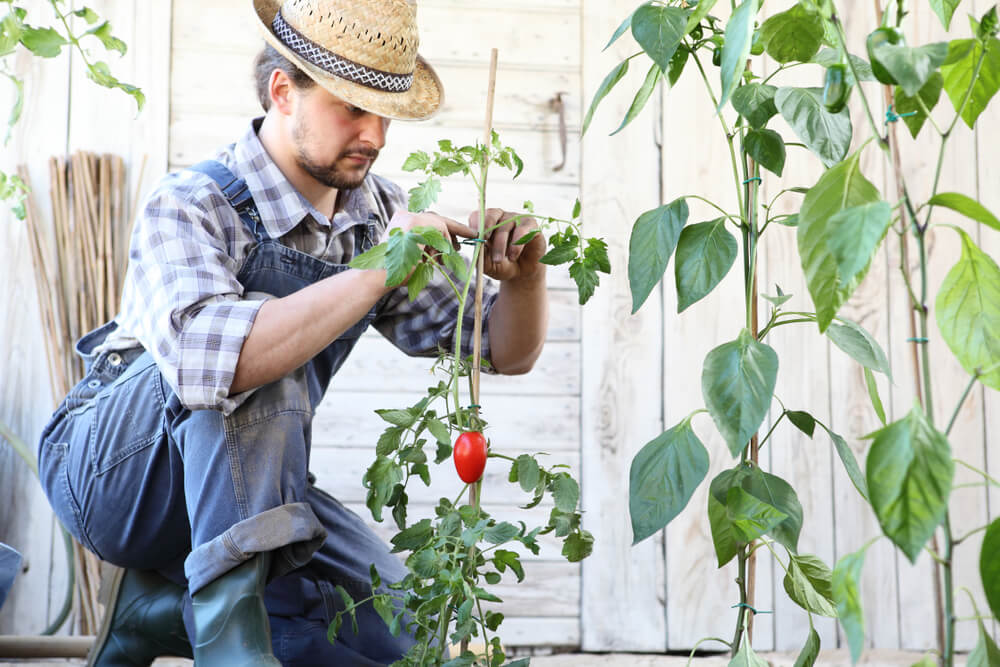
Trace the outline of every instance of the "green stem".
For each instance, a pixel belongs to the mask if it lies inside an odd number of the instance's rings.
[[[739,185],[740,181],[735,149],[732,142],[733,136],[730,131],[721,112],[717,114],[726,137],[729,148],[734,179],[736,184],[736,188],[738,207],[742,214],[744,208],[743,204],[742,191]],[[718,109],[718,102],[704,69],[696,53],[692,51],[691,55],[700,73],[714,107]]]
[[[946,437],[950,433],[964,403],[978,379],[979,375],[978,372],[974,373],[966,387],[953,412],[945,432]]]
[[[786,415],[786,412],[782,412],[782,413],[779,417],[774,423],[768,431],[765,436],[760,442],[759,447],[762,448],[769,438],[774,430],[781,421]]]
[[[846,47],[847,39],[841,23],[837,15],[835,13],[830,19],[836,30],[838,37],[838,47],[841,53],[841,56],[851,71],[855,81],[855,85],[861,98],[865,112],[874,135],[879,138],[879,144],[883,151],[888,154],[889,148],[887,140],[882,136],[880,128],[872,112],[868,101],[863,89],[860,84],[861,79]]]
[[[703,197],[696,195],[684,195],[684,199],[694,199],[699,200],[713,207],[720,212],[729,220],[740,220],[739,216],[735,216],[729,213],[715,203]]]
[[[762,340],[767,333],[774,328],[788,324],[816,322],[815,318],[797,318],[795,319],[783,320],[768,324],[758,337],[758,340]]]
[[[742,547],[738,554],[739,572],[737,580],[740,592],[740,604],[737,622],[733,640],[731,644],[731,656],[735,657],[739,649],[746,617],[747,591],[746,585],[747,567],[747,560],[746,547]]]
[[[696,642],[692,649],[685,667],[689,667],[695,656],[698,646],[705,642],[712,641],[720,643],[728,647],[731,647],[731,643],[721,638],[713,637],[705,637]]]
[[[957,459],[953,459],[954,462],[980,475],[992,485],[1000,487],[1000,481],[994,478],[987,473],[964,461]]]
[[[949,511],[946,511],[943,524],[944,540],[944,551],[942,567],[943,573],[945,614],[945,643],[942,658],[942,667],[952,667],[954,662],[955,624],[953,571],[953,553],[954,543],[951,530]]]
[[[953,546],[957,546],[964,541],[970,537],[978,533],[986,530],[990,526],[987,524],[972,530],[958,538],[953,541]]]

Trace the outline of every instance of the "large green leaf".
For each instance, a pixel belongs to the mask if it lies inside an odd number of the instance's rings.
[[[978,620],[979,632],[977,645],[969,655],[966,667],[996,667],[1000,666],[1000,649],[990,636],[982,620]]]
[[[1000,231],[1000,220],[996,216],[977,201],[961,193],[949,192],[947,193],[940,193],[929,199],[927,204],[946,207],[974,220],[985,224],[996,230]]]
[[[837,264],[837,270],[841,281],[849,283],[866,270],[874,254],[888,230],[892,220],[890,203],[883,201],[877,201],[844,209],[834,214],[829,220],[828,225],[830,232],[828,239],[830,250]]]
[[[956,228],[962,239],[962,257],[945,277],[936,299],[936,320],[942,336],[965,370],[971,374],[980,369],[993,368],[979,379],[985,385],[1000,390],[1000,298],[1000,269],[991,257],[978,248],[968,234]]]
[[[719,218],[712,221],[686,226],[681,232],[676,249],[675,274],[678,299],[677,309],[679,313],[711,292],[729,271],[738,253],[738,243],[725,227],[726,218]]]
[[[976,120],[1000,88],[1000,40],[992,36],[985,41],[985,46],[977,40],[954,40],[950,43],[947,63],[940,68],[944,79],[944,88],[957,112],[960,107],[971,84],[972,90],[967,103],[962,112],[962,118],[970,128],[974,126]],[[977,78],[973,81],[976,66],[985,48],[985,56]]]
[[[786,152],[784,142],[780,134],[771,129],[751,129],[746,134],[744,140],[744,147],[748,155],[763,167],[780,177],[785,163]]]
[[[955,11],[960,3],[960,0],[929,0],[930,5],[946,30],[950,29],[950,22]]]
[[[761,129],[771,117],[778,113],[774,100],[777,88],[773,86],[756,82],[751,82],[737,88],[732,97],[732,103],[735,110],[746,119],[752,128]]]
[[[691,428],[690,417],[646,444],[637,454],[632,461],[630,472],[629,499],[630,514],[633,531],[633,544],[640,542],[663,528],[685,508],[695,490],[705,477],[709,466],[708,452]]]
[[[932,427],[918,405],[907,416],[871,434],[873,442],[866,464],[867,480],[871,504],[885,534],[914,562],[944,517],[951,488],[954,469],[950,446],[946,438]]]
[[[739,487],[732,487],[727,491],[726,500],[727,519],[731,525],[738,542],[742,544],[747,544],[770,532],[786,519],[787,515],[768,503],[762,501]]]
[[[721,60],[721,94],[718,106],[720,112],[742,80],[750,50],[754,29],[754,18],[758,10],[758,0],[744,0],[734,11],[726,27]]]
[[[402,284],[410,273],[421,260],[423,252],[413,232],[404,232],[393,230],[389,237],[384,258],[384,265],[387,271],[386,286],[396,286]]]
[[[650,3],[639,7],[632,16],[631,25],[632,34],[636,41],[658,66],[661,72],[667,70],[670,61],[686,31],[688,12],[678,7],[663,6]]]
[[[774,99],[777,109],[810,150],[819,157],[825,166],[830,167],[843,159],[849,148],[852,136],[852,126],[849,113],[846,108],[835,114],[828,112],[822,103],[822,88],[806,88],[784,87],[778,89]]]
[[[933,74],[942,64],[948,54],[948,44],[943,42],[929,44],[918,47],[910,47],[886,42],[875,47],[874,56],[896,80],[907,95],[912,96],[917,94]]]
[[[824,36],[823,18],[818,14],[808,11],[800,4],[795,4],[789,9],[768,18],[760,27],[760,38],[764,45],[766,52],[779,63],[796,62],[809,62],[819,50]]]
[[[737,540],[734,528],[729,520],[725,502],[721,502],[710,492],[708,500],[708,513],[714,549],[716,553],[718,566],[722,567],[736,556],[741,546]]]
[[[793,488],[786,481],[755,466],[740,465],[735,468],[722,471],[713,481],[708,491],[726,511],[725,517],[728,525],[733,523],[734,507],[740,507],[748,516],[755,516],[744,509],[751,505],[738,494],[734,496],[730,494],[731,489],[738,488],[756,499],[756,508],[761,514],[756,521],[765,522],[769,506],[785,517],[763,530],[762,534],[769,534],[790,552],[795,553],[798,548],[799,535],[802,531],[802,506]],[[737,530],[730,529],[729,534],[737,544],[746,544],[750,539],[741,539],[752,531],[752,525],[746,524]]]
[[[818,557],[806,554],[798,555],[791,554],[788,569],[783,581],[784,588],[790,599],[808,612],[830,617],[836,617],[837,613],[832,594],[832,573],[828,566]]]
[[[912,137],[916,137],[927,119],[927,115],[923,110],[924,106],[929,111],[934,109],[938,102],[943,88],[943,78],[940,72],[934,72],[920,90],[916,96],[908,96],[901,87],[896,86],[894,95],[896,110],[909,130]],[[923,101],[923,107],[919,104]]]
[[[885,353],[879,344],[869,332],[855,322],[845,318],[837,318],[838,322],[832,323],[826,331],[827,335],[835,345],[864,367],[884,374],[891,379],[889,363]]]
[[[670,203],[642,214],[634,225],[630,239],[629,262],[629,281],[633,299],[633,313],[637,312],[648,297],[652,290],[661,280],[689,213],[685,198],[679,198]]]
[[[988,527],[983,540],[980,557],[980,575],[987,602],[995,618],[1000,620],[1000,556],[1000,519],[995,519]]]
[[[702,392],[706,407],[733,455],[738,456],[762,423],[772,400],[778,369],[778,356],[771,347],[756,340],[748,329],[743,329],[737,340],[720,345],[708,353],[703,366],[702,377]]]
[[[867,545],[859,551],[845,555],[837,563],[832,574],[832,595],[836,606],[838,618],[847,638],[853,663],[857,662],[863,649],[864,639],[864,617],[859,586]]]
[[[847,159],[825,172],[805,196],[799,215],[797,235],[799,253],[810,294],[816,307],[817,322],[821,332],[827,329],[840,307],[851,295],[864,276],[864,269],[849,281],[843,280],[839,273],[836,259],[831,250],[831,239],[837,232],[833,225],[835,215],[845,209],[879,201],[879,190],[860,173],[860,150]]]
[[[613,68],[601,83],[596,92],[582,124],[581,136],[585,134],[592,120],[594,114],[599,104],[625,75],[628,71],[629,59],[626,59]]]

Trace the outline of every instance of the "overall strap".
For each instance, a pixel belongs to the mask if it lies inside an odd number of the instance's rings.
[[[219,161],[213,160],[207,160],[194,165],[190,169],[208,176],[216,182],[225,197],[247,227],[251,230],[258,242],[262,242],[266,237],[262,229],[260,215],[245,180],[237,177],[232,171]]]

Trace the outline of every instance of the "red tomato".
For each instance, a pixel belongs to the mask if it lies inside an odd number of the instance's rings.
[[[476,431],[462,432],[454,443],[453,458],[459,476],[465,483],[472,483],[478,481],[482,476],[486,462],[488,449],[486,441],[481,432]]]

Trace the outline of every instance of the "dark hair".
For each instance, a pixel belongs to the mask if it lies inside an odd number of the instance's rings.
[[[282,55],[268,43],[261,52],[256,56],[254,64],[254,73],[257,96],[260,103],[265,112],[269,110],[270,104],[269,83],[272,72],[276,69],[284,71],[290,78],[295,87],[301,89],[308,89],[315,85],[314,81],[298,67]]]

